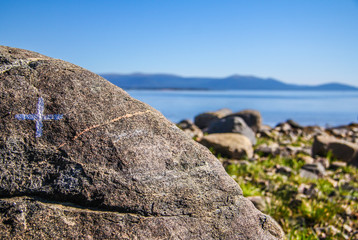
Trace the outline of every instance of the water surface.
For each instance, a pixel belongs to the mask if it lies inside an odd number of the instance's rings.
[[[145,90],[128,90],[127,92],[133,97],[142,101],[150,105],[158,110],[170,120],[176,123],[183,119],[189,119],[193,120],[197,114],[208,111],[214,111],[223,108],[228,108],[235,112],[245,109],[254,109],[260,111],[262,115],[264,124],[275,126],[277,123],[292,119],[303,125],[334,126],[348,124],[352,122],[357,122],[358,108],[358,91],[179,91]]]

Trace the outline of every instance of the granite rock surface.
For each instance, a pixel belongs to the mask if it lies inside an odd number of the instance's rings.
[[[17,239],[215,239],[283,239],[284,235],[280,227],[273,219],[257,210],[251,202],[243,197],[240,187],[225,171],[220,162],[204,147],[194,141],[150,106],[132,98],[121,89],[111,84],[99,76],[73,64],[25,50],[0,46],[0,221],[0,238]]]

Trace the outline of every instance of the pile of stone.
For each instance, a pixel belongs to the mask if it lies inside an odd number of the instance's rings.
[[[257,111],[251,110],[245,110],[235,113],[228,109],[221,109],[217,111],[202,113],[195,117],[194,123],[189,120],[184,120],[179,123],[178,127],[185,131],[190,137],[194,137],[199,142],[217,153],[230,158],[238,159],[246,157],[250,158],[254,155],[253,147],[256,143],[256,133],[260,130],[262,122],[261,114]],[[190,123],[185,125],[184,123]]]
[[[233,114],[229,109],[199,114],[195,119],[195,123],[190,123],[191,129],[195,129],[196,135],[195,139],[218,155],[224,166],[234,164],[241,169],[249,168],[255,164],[265,160],[274,161],[293,161],[296,167],[283,166],[277,163],[270,167],[260,169],[268,178],[259,179],[248,176],[233,176],[246,184],[254,182],[265,193],[261,196],[250,196],[246,197],[260,210],[266,211],[272,203],[272,194],[279,192],[287,192],[290,197],[287,203],[291,209],[295,209],[308,199],[317,198],[323,194],[313,179],[322,179],[323,182],[330,183],[333,187],[327,195],[328,199],[336,202],[335,198],[348,198],[357,202],[356,195],[340,195],[341,190],[358,192],[358,188],[353,183],[357,178],[349,174],[340,175],[347,165],[358,166],[358,124],[352,124],[331,128],[325,128],[317,126],[302,126],[292,120],[288,120],[273,127],[262,125],[261,115],[255,110],[246,110]],[[323,227],[315,226],[314,231],[321,237],[334,230],[335,234],[341,234],[342,239],[347,239],[356,234],[351,220],[342,225],[343,229],[337,229],[333,226]],[[346,219],[356,219],[356,214],[345,205],[344,210]],[[268,177],[278,175],[283,182],[282,184],[273,183]],[[296,184],[289,181],[290,177],[301,179],[304,183]],[[192,132],[189,136],[194,136],[193,131],[186,127],[186,132]]]
[[[291,119],[279,124],[273,128],[266,125],[262,125],[262,118],[260,113],[255,110],[245,110],[234,113],[229,109],[221,109],[217,111],[202,113],[195,117],[194,123],[189,120],[184,120],[178,124],[179,128],[185,131],[188,135],[207,147],[225,160],[232,163],[233,160],[248,159],[254,160],[260,157],[276,156],[289,157],[294,157],[300,154],[303,161],[306,163],[300,171],[300,176],[308,178],[318,178],[325,175],[325,170],[330,167],[329,160],[324,157],[331,153],[331,158],[339,160],[332,163],[333,167],[347,164],[358,166],[358,124],[353,124],[326,129],[318,126],[302,126]],[[279,173],[289,174],[292,171],[284,167],[278,167],[275,171]],[[256,138],[264,138],[268,139],[270,143],[256,145]],[[293,145],[299,138],[303,142],[313,142],[313,144],[307,144]]]

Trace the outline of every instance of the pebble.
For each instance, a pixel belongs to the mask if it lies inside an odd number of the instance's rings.
[[[344,167],[348,166],[347,165],[347,163],[342,161],[335,161],[330,164],[330,168],[335,170],[336,169]]]

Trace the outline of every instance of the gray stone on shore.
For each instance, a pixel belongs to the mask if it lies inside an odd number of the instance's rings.
[[[309,164],[305,164],[300,170],[300,176],[305,178],[316,179],[325,176],[325,169],[323,165],[321,163],[317,162],[315,163]]]
[[[208,112],[202,113],[198,115],[194,118],[194,122],[196,126],[197,126],[201,129],[205,129],[214,121],[224,117],[232,113],[233,112],[229,109],[225,108],[212,112]]]
[[[304,155],[299,157],[301,158],[300,159],[306,163],[304,164],[313,164],[315,160],[315,159],[310,156]]]
[[[282,123],[279,123],[275,128],[275,130],[281,133],[287,134],[291,133],[293,128],[292,127],[291,125],[286,122]]]
[[[337,158],[339,160],[346,162],[355,166],[358,166],[358,144],[353,143],[339,139],[335,138],[335,137],[323,135],[318,135],[320,136],[315,136],[314,141],[312,147],[312,156],[320,155],[321,156],[325,156],[330,152],[332,153],[333,157]]]
[[[324,128],[319,126],[305,126],[303,129],[303,134],[308,138],[310,138],[316,135],[320,135],[324,134]]]
[[[248,110],[243,110],[239,112],[234,113],[227,116],[228,117],[234,116],[241,117],[246,123],[255,133],[259,131],[261,127],[262,123],[262,117],[260,112],[256,110],[246,109]]]
[[[200,143],[209,148],[212,148],[216,153],[220,153],[221,155],[236,159],[241,159],[246,157],[249,158],[253,157],[253,150],[252,145],[249,139],[243,135],[236,133],[217,133],[215,134],[211,134],[204,136]]]
[[[291,119],[289,119],[285,122],[288,123],[292,128],[297,129],[303,129],[303,126],[302,126],[298,123]]]
[[[329,160],[326,158],[322,157],[318,157],[315,161],[322,164],[322,166],[326,169],[328,169],[330,165]]]
[[[339,169],[337,168],[342,168],[347,166],[347,163],[342,161],[334,161],[330,164],[330,168],[334,170]]]
[[[190,120],[186,120],[188,119],[184,120],[183,120],[178,123],[177,126],[186,133],[189,137],[194,138],[200,139],[203,137],[203,133],[200,128],[199,128]]]
[[[261,211],[265,211],[267,206],[267,203],[265,198],[261,196],[248,196],[247,199],[249,199],[255,206],[255,207]]]
[[[221,164],[206,148],[195,142],[153,108],[131,97],[125,92],[99,76],[73,64],[25,50],[0,46],[0,195],[0,239],[284,239],[283,231],[273,219],[257,210],[249,200],[243,197],[241,188],[225,171]]]
[[[318,179],[319,177],[316,173],[309,171],[308,171],[304,169],[300,169],[299,172],[300,177],[310,179]]]
[[[245,122],[241,117],[231,116],[232,117],[227,117],[211,122],[211,123],[207,129],[207,133],[211,134],[216,133],[239,133],[245,136],[251,141],[252,145],[256,145],[256,139],[255,134],[251,128],[247,126]]]
[[[260,156],[264,156],[266,157],[272,155],[270,156],[275,156],[280,155],[280,151],[281,152],[279,144],[275,143],[268,145],[265,143],[266,144],[262,144],[256,147],[255,152],[256,154],[257,152]]]
[[[287,166],[276,166],[275,169],[276,169],[275,172],[279,174],[282,174],[287,176],[291,176],[293,172],[292,170],[293,169]]]
[[[317,185],[316,184],[312,184],[306,185],[308,184],[301,183],[298,188],[298,193],[301,194],[302,194],[306,196],[311,198],[312,197],[316,196],[318,193]]]

